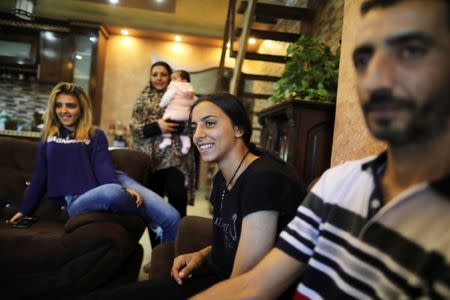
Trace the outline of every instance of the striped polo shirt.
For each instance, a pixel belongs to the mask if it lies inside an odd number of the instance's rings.
[[[292,257],[307,264],[298,284],[295,299],[450,299],[450,215],[449,176],[435,183],[423,183],[412,186],[384,206],[380,183],[386,164],[386,152],[377,157],[344,163],[325,172],[298,209],[296,216],[281,234],[277,247]]]

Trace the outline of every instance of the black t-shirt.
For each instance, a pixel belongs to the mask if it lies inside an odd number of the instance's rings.
[[[259,211],[278,211],[279,215],[277,232],[280,233],[293,217],[305,194],[295,179],[284,165],[270,158],[261,157],[252,162],[239,177],[231,190],[227,192],[224,178],[220,170],[215,176],[210,200],[214,208],[213,215],[213,233],[211,259],[212,266],[221,277],[230,278],[240,237],[242,220],[247,215]]]

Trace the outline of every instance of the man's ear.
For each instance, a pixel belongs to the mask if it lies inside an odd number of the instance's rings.
[[[244,133],[244,130],[236,126],[234,126],[235,136],[236,137],[242,137]]]

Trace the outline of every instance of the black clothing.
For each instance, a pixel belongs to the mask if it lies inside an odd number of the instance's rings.
[[[131,299],[135,300],[142,299],[186,299],[208,288],[218,282],[226,279],[230,276],[240,236],[242,220],[246,215],[263,210],[274,210],[279,212],[279,216],[277,232],[279,233],[290,221],[295,215],[297,209],[304,196],[304,192],[293,176],[288,175],[289,171],[284,165],[269,158],[261,157],[251,163],[239,177],[231,190],[226,192],[222,202],[222,193],[225,187],[225,181],[221,173],[217,173],[214,179],[214,184],[211,196],[211,201],[214,206],[212,254],[202,267],[194,271],[191,278],[185,280],[183,285],[179,285],[172,279],[161,281],[151,280],[110,290],[104,290],[88,295],[85,299]],[[280,299],[291,299],[292,290],[288,290]]]
[[[161,130],[157,122],[150,122],[152,123],[148,123],[143,126],[143,135],[146,139],[147,138],[162,134]]]
[[[295,215],[296,211],[304,196],[304,192],[293,176],[288,175],[289,171],[284,165],[270,158],[261,157],[251,163],[239,177],[231,190],[226,192],[226,184],[223,175],[219,172],[215,175],[213,189],[211,195],[211,202],[214,208],[212,252],[211,257],[213,267],[222,278],[230,278],[241,232],[242,219],[249,214],[260,211],[269,210],[279,211],[279,215],[277,233],[280,233]]]
[[[153,172],[149,174],[149,184],[148,188],[150,189],[162,197],[167,196],[170,204],[180,213],[180,217],[183,218],[186,214],[188,198],[187,195],[187,191],[184,185],[185,180],[183,174],[178,168],[174,167],[169,168],[160,170]]]

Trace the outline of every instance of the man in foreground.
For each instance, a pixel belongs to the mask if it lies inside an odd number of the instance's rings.
[[[218,284],[198,295],[194,299],[275,299],[290,285],[298,282],[295,299],[362,299],[373,298],[386,299],[417,298],[450,299],[450,193],[449,189],[450,153],[450,103],[449,99],[450,65],[450,29],[449,0],[369,0],[361,8],[362,18],[353,55],[357,78],[357,89],[367,125],[373,136],[388,143],[387,151],[374,158],[368,158],[343,164],[325,172],[298,210],[296,216],[281,234],[276,247],[253,269],[242,275]]]

